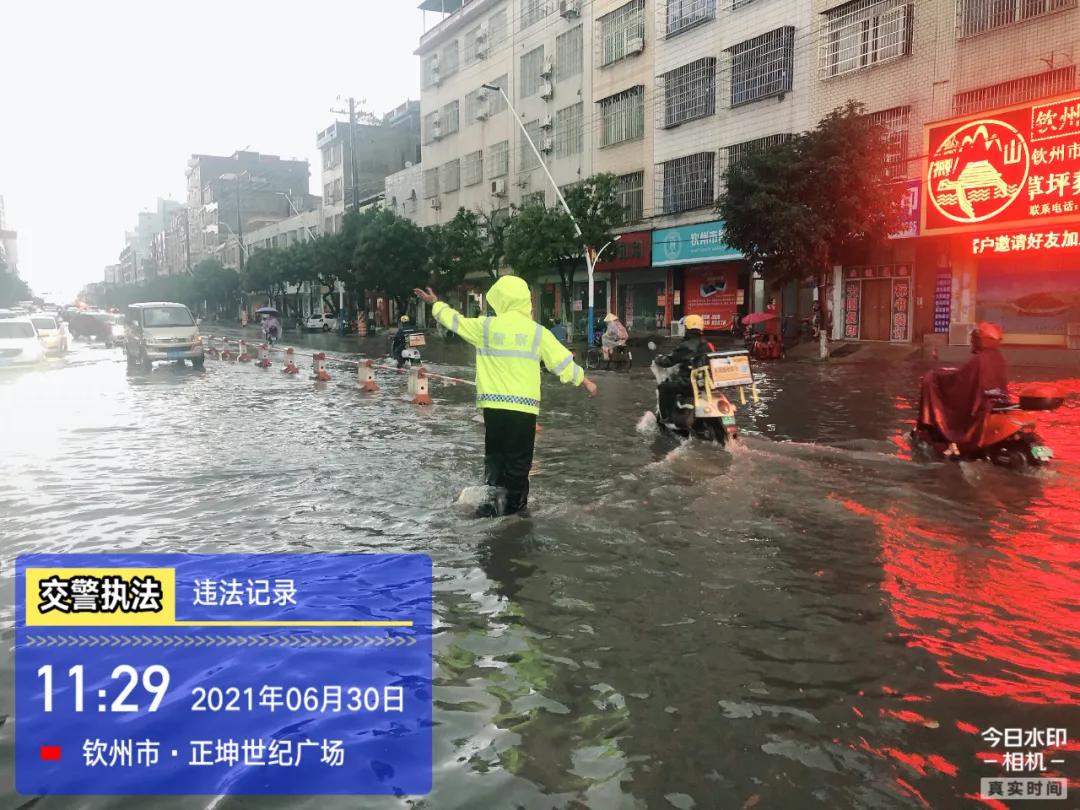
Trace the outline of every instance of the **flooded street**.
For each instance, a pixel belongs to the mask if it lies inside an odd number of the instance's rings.
[[[205,373],[161,365],[148,375],[127,372],[121,352],[82,345],[46,370],[0,377],[5,475],[0,495],[6,563],[28,552],[425,552],[435,563],[435,789],[425,798],[154,797],[154,808],[768,808],[994,807],[977,799],[980,778],[1001,776],[1001,766],[980,762],[987,727],[1064,727],[1080,738],[1080,382],[1074,370],[1012,369],[1012,381],[1056,381],[1073,396],[1060,410],[1042,415],[1039,431],[1058,458],[1046,472],[1020,474],[982,464],[932,464],[911,460],[907,444],[923,364],[759,364],[761,401],[738,409],[745,440],[730,452],[694,442],[681,446],[639,425],[655,391],[644,360],[629,375],[599,372],[596,399],[545,379],[529,516],[480,521],[455,502],[464,488],[481,482],[483,437],[470,386],[434,384],[432,409],[408,405],[401,376],[381,373],[378,395],[357,392],[354,370],[331,364],[332,382],[313,384],[304,359],[300,376],[208,359]],[[9,573],[0,600],[7,651],[0,663],[0,759],[11,791],[13,592]],[[28,798],[6,792],[0,807],[150,807],[143,798]],[[435,342],[428,353],[433,371],[472,378],[471,349]],[[315,335],[304,344],[347,353],[357,345]],[[1080,754],[1074,747],[1055,775],[1076,777]]]

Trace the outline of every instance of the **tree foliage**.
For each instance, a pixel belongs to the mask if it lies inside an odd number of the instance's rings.
[[[429,239],[415,223],[388,210],[371,209],[364,214],[358,230],[353,262],[359,273],[360,288],[380,290],[404,307],[413,289],[428,282]]]
[[[20,276],[16,266],[9,266],[0,256],[0,307],[9,307],[20,301],[30,300],[32,296],[31,288]]]
[[[789,281],[817,280],[824,324],[828,323],[826,289],[828,274],[833,265],[856,260],[884,242],[902,227],[901,201],[903,186],[889,180],[884,157],[888,151],[885,131],[867,120],[863,106],[851,102],[825,116],[814,130],[797,135],[785,143],[747,156],[727,169],[724,190],[716,210],[725,223],[725,242],[745,255],[748,260],[763,267],[767,276],[776,286]],[[827,329],[822,329],[822,357],[827,356]]]
[[[625,222],[625,209],[618,199],[618,180],[613,174],[597,174],[565,190],[564,197],[581,230],[579,237],[572,220],[561,207],[528,206],[521,210],[511,219],[506,238],[506,257],[513,271],[531,282],[554,270],[559,276],[564,302],[571,301],[574,280],[579,270],[586,269],[584,244],[597,251],[613,238],[615,229]]]

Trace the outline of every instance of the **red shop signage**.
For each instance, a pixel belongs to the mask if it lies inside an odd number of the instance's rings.
[[[1080,223],[1071,226],[1033,230],[1015,233],[990,233],[979,236],[973,236],[971,240],[971,255],[1032,254],[1052,254],[1064,251],[1080,250]]]
[[[738,267],[722,264],[714,264],[706,266],[686,268],[684,273],[685,301],[684,311],[686,315],[701,315],[707,330],[729,329],[738,306]]]
[[[618,241],[613,243],[605,250],[597,267],[598,271],[607,272],[615,270],[645,268],[651,266],[651,231],[640,231],[623,233]]]
[[[1012,225],[1059,226],[1064,222],[1080,223],[1080,95],[1054,100],[1025,104],[929,126],[926,130],[927,163],[922,210],[922,233],[961,232]]]

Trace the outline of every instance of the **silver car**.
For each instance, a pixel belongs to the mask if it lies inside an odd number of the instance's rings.
[[[185,304],[169,302],[134,303],[127,308],[126,321],[125,350],[129,367],[138,365],[149,371],[154,362],[190,360],[195,369],[203,367],[204,361],[203,347],[197,323]]]

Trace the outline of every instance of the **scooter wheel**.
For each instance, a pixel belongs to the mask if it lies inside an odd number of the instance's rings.
[[[1018,471],[1025,470],[1031,465],[1032,461],[1026,448],[1016,447],[1010,447],[999,450],[993,457],[992,460],[994,464]]]

